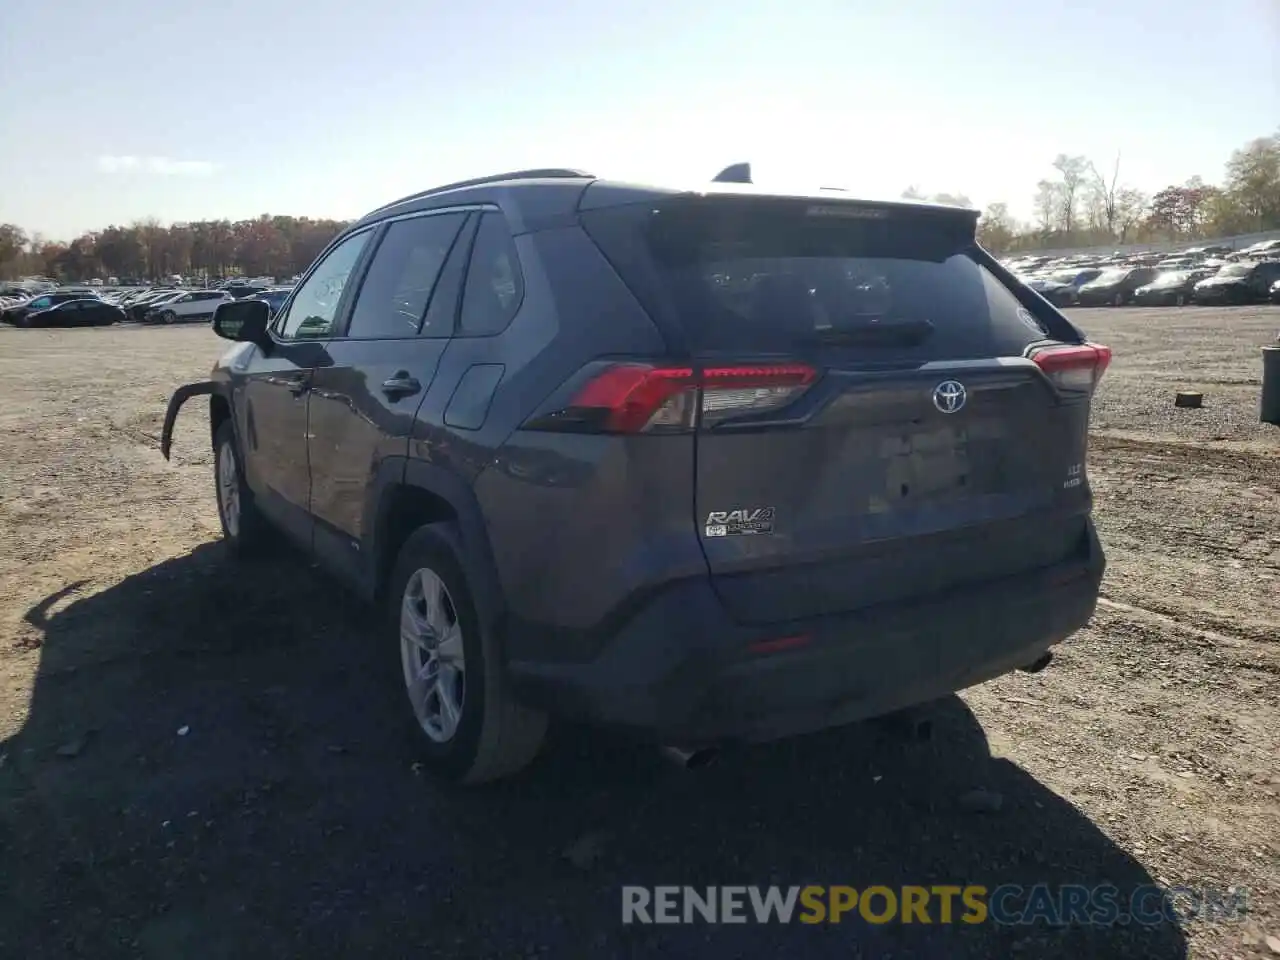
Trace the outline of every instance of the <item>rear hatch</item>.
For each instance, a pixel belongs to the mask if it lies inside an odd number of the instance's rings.
[[[1089,500],[1084,468],[1089,398],[1110,352],[1085,343],[1063,318],[1009,278],[974,243],[975,215],[969,211],[818,199],[683,195],[583,212],[584,226],[665,333],[678,367],[658,374],[694,385],[680,399],[640,386],[631,395],[663,402],[648,424],[665,429],[684,423],[697,434],[692,509],[716,591],[731,614],[742,622],[772,622],[848,611],[1057,564],[1082,546]]]

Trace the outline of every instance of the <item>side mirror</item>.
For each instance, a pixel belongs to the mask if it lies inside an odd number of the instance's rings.
[[[267,330],[270,319],[270,308],[265,302],[257,300],[242,300],[222,303],[215,310],[212,322],[213,331],[219,336],[225,339],[240,342],[249,342],[264,346],[268,341]]]

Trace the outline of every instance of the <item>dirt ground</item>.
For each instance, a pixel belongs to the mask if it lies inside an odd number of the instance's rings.
[[[233,566],[218,543],[207,436],[197,402],[186,410],[172,464],[156,451],[160,417],[171,388],[206,372],[221,344],[204,327],[0,332],[0,957],[276,958],[281,956],[672,957],[1249,957],[1279,954],[1280,906],[1280,430],[1258,424],[1259,347],[1280,332],[1280,308],[1077,311],[1076,320],[1117,352],[1095,407],[1090,469],[1109,566],[1098,615],[1040,675],[1011,675],[936,705],[933,739],[921,742],[862,726],[733,753],[700,772],[678,771],[648,749],[580,728],[554,728],[545,756],[520,778],[482,790],[447,789],[421,774],[378,679],[383,652],[368,640],[366,612],[296,556]],[[620,886],[622,884],[1112,884],[1124,892],[1147,883],[1249,891],[1247,919],[1101,927],[916,926],[622,926]],[[1181,386],[1204,390],[1204,410],[1174,410],[1171,394]]]

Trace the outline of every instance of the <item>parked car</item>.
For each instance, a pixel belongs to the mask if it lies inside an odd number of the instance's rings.
[[[1020,277],[1025,284],[1055,305],[1060,307],[1068,305],[1071,299],[1071,289],[1066,283],[1045,276]]]
[[[207,321],[211,319],[218,305],[232,299],[225,291],[216,290],[185,291],[178,296],[152,305],[146,312],[143,318],[145,322],[156,322],[168,324],[189,321]]]
[[[275,289],[270,289],[259,292],[255,298],[266,302],[270,308],[271,315],[274,316],[281,308],[284,304],[293,288],[277,288]]]
[[[1096,268],[1077,269],[1072,268],[1053,273],[1046,277],[1032,281],[1029,285],[1056,306],[1060,307],[1069,306],[1076,302],[1081,287],[1097,278],[1103,270]]]
[[[124,311],[97,298],[84,298],[59,302],[39,310],[29,310],[16,320],[16,325],[24,327],[81,326],[110,325],[125,319]]]
[[[1241,258],[1252,260],[1265,260],[1273,258],[1280,258],[1280,239],[1273,239],[1258,242],[1242,249],[1238,252]]]
[[[220,305],[212,329],[235,343],[206,380],[179,388],[167,409],[160,445],[167,456],[177,411],[189,396],[209,395],[219,516],[232,554],[253,553],[280,532],[383,610],[377,641],[429,767],[463,781],[489,780],[523,767],[538,751],[549,711],[620,726],[685,750],[790,735],[896,710],[1019,668],[1043,668],[1051,647],[1088,622],[1105,562],[1091,518],[1085,451],[1091,397],[1111,355],[974,245],[977,213],[956,207],[859,201],[841,193],[769,194],[738,183],[686,192],[543,170],[454,184],[383,206],[348,228],[324,250],[274,320],[259,299]]]
[[[242,299],[260,296],[265,291],[265,287],[248,284],[232,284],[222,289],[230,297],[234,299]]]
[[[28,313],[36,313],[62,303],[84,299],[84,294],[60,291],[51,293],[45,293],[13,305],[5,309],[3,318],[5,322],[18,325]]]
[[[1093,306],[1104,305],[1121,306],[1131,301],[1135,290],[1151,282],[1159,273],[1153,265],[1140,267],[1119,267],[1105,270],[1092,280],[1079,288],[1077,298],[1080,306]]]
[[[1135,290],[1133,296],[1133,303],[1146,306],[1171,305],[1181,306],[1193,302],[1192,290],[1200,280],[1212,275],[1214,271],[1205,269],[1163,271],[1151,282]]]
[[[1171,271],[1192,269],[1200,265],[1204,261],[1204,257],[1192,256],[1178,256],[1161,260],[1155,264],[1156,269],[1160,271]]]
[[[1280,279],[1277,279],[1272,285],[1269,292],[1269,298],[1271,303],[1280,304]]]
[[[1245,304],[1267,302],[1271,285],[1280,277],[1280,261],[1243,261],[1224,265],[1216,274],[1197,283],[1193,289],[1194,302],[1204,304]]]
[[[130,319],[141,322],[145,319],[148,311],[154,306],[158,306],[170,300],[175,299],[184,294],[184,290],[162,289],[151,291],[138,297],[127,304],[125,308]]]

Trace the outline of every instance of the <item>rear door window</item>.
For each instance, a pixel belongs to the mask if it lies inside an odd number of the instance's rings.
[[[419,217],[391,223],[377,248],[360,288],[349,325],[348,336],[355,338],[399,338],[415,336],[421,327],[441,271],[466,217],[464,212]],[[437,330],[435,335],[448,336],[451,330]]]
[[[841,352],[885,358],[900,355],[921,359],[1020,355],[1028,343],[1046,337],[1046,330],[1002,283],[973,258],[973,222],[966,216],[932,210],[891,211],[794,201],[763,201],[740,198],[684,198],[659,204],[639,204],[587,212],[583,224],[651,314],[665,314],[675,320],[693,350],[703,352]]]

